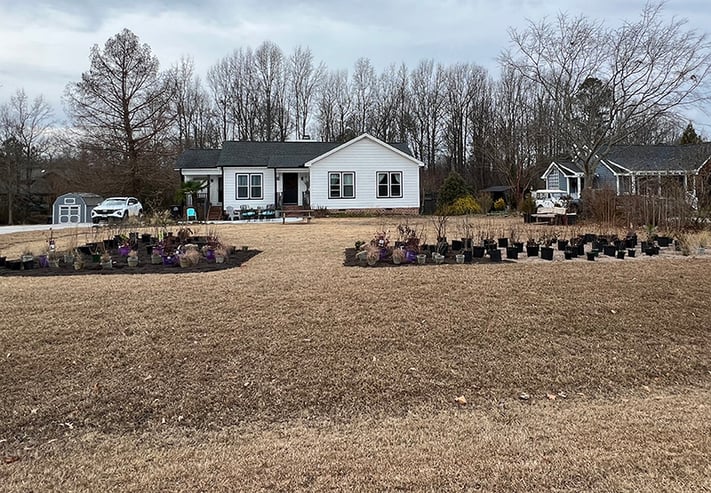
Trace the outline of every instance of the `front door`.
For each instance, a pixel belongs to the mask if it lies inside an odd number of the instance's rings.
[[[298,173],[282,173],[283,187],[283,205],[298,205]]]

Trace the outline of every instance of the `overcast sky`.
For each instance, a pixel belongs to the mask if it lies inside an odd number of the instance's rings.
[[[421,59],[430,58],[443,63],[472,62],[487,68],[494,77],[498,77],[496,58],[508,45],[508,28],[524,28],[528,20],[538,20],[563,12],[603,20],[611,26],[637,18],[645,3],[641,0],[354,0],[348,2],[319,0],[286,1],[280,0],[23,0],[0,0],[0,103],[6,102],[17,89],[24,88],[30,98],[41,94],[57,108],[59,118],[64,118],[60,101],[66,84],[78,80],[89,67],[89,49],[95,44],[101,45],[124,28],[130,29],[145,43],[149,44],[165,69],[185,55],[193,58],[197,72],[204,81],[207,69],[236,48],[250,46],[254,48],[267,39],[277,43],[287,55],[297,45],[311,48],[316,60],[325,62],[329,69],[351,69],[357,58],[368,57],[379,71],[391,63],[405,63],[412,69]],[[710,0],[667,0],[664,14],[688,19],[690,27],[704,32],[711,23]],[[697,112],[694,125],[707,136],[711,136],[711,116]]]

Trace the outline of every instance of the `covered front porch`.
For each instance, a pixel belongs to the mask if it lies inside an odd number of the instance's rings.
[[[275,185],[276,208],[280,210],[292,208],[301,208],[310,209],[310,204],[309,196],[310,190],[310,177],[309,170],[285,169],[277,169]]]

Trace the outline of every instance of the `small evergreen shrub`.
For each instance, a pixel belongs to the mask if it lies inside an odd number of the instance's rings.
[[[467,195],[457,198],[448,209],[449,215],[459,215],[478,214],[482,213],[482,209],[480,205],[473,196]]]

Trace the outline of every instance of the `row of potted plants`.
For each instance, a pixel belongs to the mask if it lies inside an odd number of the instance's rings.
[[[116,265],[132,267],[137,267],[143,258],[152,264],[188,267],[196,265],[201,262],[216,263],[223,263],[234,248],[224,246],[215,233],[197,237],[189,228],[181,228],[176,232],[162,231],[155,234],[132,232],[124,234],[116,234],[109,238],[100,238],[95,232],[90,240],[80,246],[70,239],[71,249],[60,252],[51,234],[47,242],[47,250],[37,257],[27,248],[19,259],[10,259],[0,256],[0,266],[15,270],[41,268],[70,268],[81,270],[88,266],[110,269]]]
[[[396,265],[419,263],[464,263],[487,259],[494,262],[501,261],[504,253],[507,259],[516,260],[524,253],[528,257],[539,257],[545,260],[553,260],[555,250],[563,252],[563,258],[567,260],[585,257],[592,262],[601,255],[623,259],[627,257],[635,257],[639,247],[640,252],[647,255],[658,255],[661,248],[676,246],[675,240],[670,237],[653,235],[646,240],[639,242],[636,232],[629,232],[623,238],[616,235],[578,234],[569,238],[562,238],[553,233],[543,234],[538,237],[529,237],[526,242],[519,241],[517,236],[509,237],[503,236],[496,239],[485,238],[476,244],[472,238],[463,237],[459,240],[447,241],[446,237],[438,237],[435,244],[420,244],[420,237],[415,229],[398,227],[399,238],[391,247],[389,231],[378,231],[369,242],[358,241],[355,245],[357,263],[361,265],[375,265],[379,262],[391,262]]]

